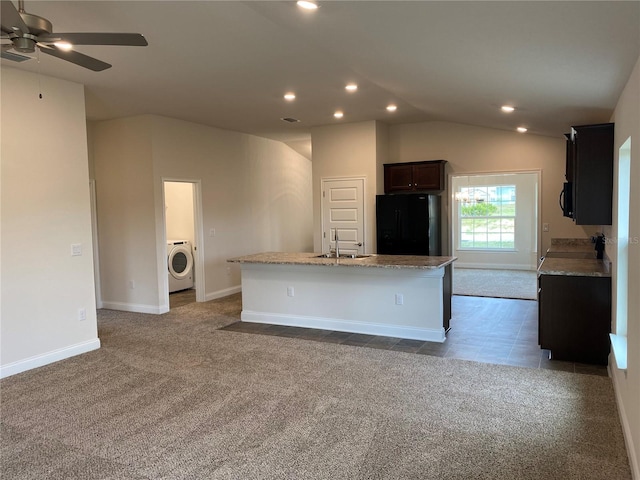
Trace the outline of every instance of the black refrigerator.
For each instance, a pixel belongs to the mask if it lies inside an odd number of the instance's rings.
[[[395,195],[376,195],[377,237],[377,253],[382,254],[411,255],[426,255],[437,256],[441,255],[441,199],[439,195],[416,194],[399,194]]]

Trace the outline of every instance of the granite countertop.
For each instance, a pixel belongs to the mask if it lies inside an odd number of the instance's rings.
[[[334,258],[319,257],[320,253],[294,253],[267,252],[238,257],[227,260],[228,262],[235,263],[269,264],[290,265],[338,266],[353,267],[399,269],[435,269],[444,267],[455,261],[458,257],[444,256],[422,256],[400,255],[381,255],[373,254],[367,255],[362,258],[354,258],[342,257],[338,259]]]
[[[547,250],[547,254],[538,269],[538,274],[551,275],[584,276],[598,276],[611,277],[610,264],[607,258],[603,259],[596,259],[596,254],[593,243],[588,239],[552,239],[551,247]]]
[[[610,262],[600,259],[586,259],[564,258],[553,257],[555,258],[545,258],[538,270],[538,275],[555,275],[578,276],[594,276],[611,277]]]
[[[551,240],[551,245],[547,252],[548,253],[591,253],[595,259],[596,254],[594,246],[590,239],[581,239],[559,238],[555,238]]]

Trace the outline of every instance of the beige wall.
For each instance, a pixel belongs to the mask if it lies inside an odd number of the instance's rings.
[[[588,237],[600,228],[576,226],[572,220],[563,217],[558,204],[558,197],[564,181],[565,165],[565,138],[553,138],[445,122],[428,122],[421,123],[396,125],[390,126],[389,151],[389,163],[441,159],[448,160],[446,174],[515,172],[522,171],[541,171],[541,206],[539,223],[549,223],[551,229],[541,235],[541,252],[545,252],[549,245],[551,238],[565,238]],[[448,219],[450,215],[447,207],[443,217]],[[443,200],[449,200],[447,190],[443,194]],[[443,244],[449,246],[448,236]],[[446,234],[448,225],[443,229]]]
[[[197,288],[204,288],[204,299],[213,299],[239,290],[240,276],[238,267],[225,261],[231,257],[261,251],[308,251],[312,249],[311,162],[280,142],[158,116],[142,116],[97,123],[92,127],[97,188],[103,304],[112,308],[159,313],[168,309],[166,263],[165,224],[162,184],[165,179],[198,182],[201,197],[202,224],[198,226],[203,234],[199,251],[204,263],[204,278]],[[135,221],[135,227],[127,230],[131,235],[124,245],[118,237],[121,222]],[[140,204],[134,214],[124,207],[134,199]],[[135,289],[130,288],[131,276],[135,276]],[[215,228],[215,237],[209,234]]]
[[[445,122],[429,122],[386,126],[377,121],[319,127],[312,129],[314,209],[314,249],[319,252],[321,245],[321,196],[320,187],[322,178],[354,176],[365,176],[367,180],[366,206],[367,210],[366,227],[369,247],[366,252],[375,252],[375,195],[384,193],[383,176],[383,164],[414,161],[444,159],[448,161],[446,169],[447,174],[515,172],[539,172],[541,179],[540,187],[541,195],[539,217],[540,253],[544,253],[550,244],[551,238],[585,238],[600,230],[601,226],[576,226],[572,220],[563,217],[558,204],[558,197],[564,181],[565,165],[565,138],[553,138]],[[450,251],[448,230],[450,213],[448,189],[443,195],[443,253],[447,255]],[[550,225],[550,232],[542,232],[542,222]]]
[[[264,251],[308,251],[312,250],[311,162],[283,143],[258,137],[204,126],[165,117],[155,116],[153,141],[154,175],[156,185],[160,184],[162,178],[201,180],[204,242],[202,248],[205,264],[206,298],[214,298],[238,288],[240,284],[240,273],[237,264],[230,264],[225,260],[235,256]],[[210,236],[211,229],[215,229],[215,237]]]
[[[618,151],[628,138],[632,137],[631,152],[630,208],[629,228],[628,309],[627,329],[628,361],[627,373],[614,368],[615,363],[612,356],[609,363],[613,378],[634,473],[634,478],[640,478],[640,350],[640,286],[640,203],[640,57],[617,104],[612,121],[615,121],[615,178],[617,178],[617,169]],[[607,253],[613,262],[614,332],[617,307],[615,301],[618,284],[616,259],[617,255],[617,224],[618,220],[617,207],[617,182],[614,182],[614,210],[612,227],[604,229],[609,239],[606,248]]]
[[[166,236],[166,240],[188,240],[193,246],[195,241],[194,230],[194,185],[189,182],[178,182],[166,181],[164,184],[164,196]]]
[[[322,247],[321,183],[323,179],[343,177],[365,177],[365,240],[364,251],[369,253],[376,252],[375,225],[375,198],[377,187],[377,156],[379,150],[386,150],[378,138],[378,130],[383,127],[376,121],[335,125],[312,128],[313,174],[313,187],[314,251],[320,252]]]
[[[1,71],[2,120],[1,143],[1,320],[0,376],[10,375],[99,347],[95,306],[84,93],[82,85],[3,67]],[[82,256],[71,256],[71,244],[82,244]],[[86,309],[86,320],[79,321],[79,309]],[[44,98],[37,98],[41,87]]]
[[[103,308],[128,309],[149,313],[160,313],[159,304],[158,269],[154,247],[156,243],[153,171],[153,161],[151,149],[151,118],[143,116],[102,122],[93,125],[91,129],[96,186],[100,268],[101,297]]]

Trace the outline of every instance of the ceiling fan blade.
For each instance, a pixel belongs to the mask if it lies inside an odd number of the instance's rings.
[[[105,45],[128,46],[147,46],[148,44],[143,35],[136,33],[51,33],[38,36],[38,42],[52,43],[61,41],[70,43],[74,45]]]
[[[64,51],[54,46],[39,45],[41,51],[46,54],[65,60],[96,72],[105,70],[111,67],[112,65],[94,58],[72,50],[70,51]]]
[[[16,29],[23,33],[29,33],[30,31],[12,2],[8,0],[2,0],[1,3],[0,13],[1,19],[1,28],[3,32],[12,33],[16,31]]]

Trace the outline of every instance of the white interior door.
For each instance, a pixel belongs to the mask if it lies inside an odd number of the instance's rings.
[[[364,225],[364,178],[349,178],[347,179],[330,179],[322,181],[322,225],[323,231],[322,246],[325,253],[336,248],[336,234],[337,233],[340,252],[347,254],[356,254],[365,252]]]

